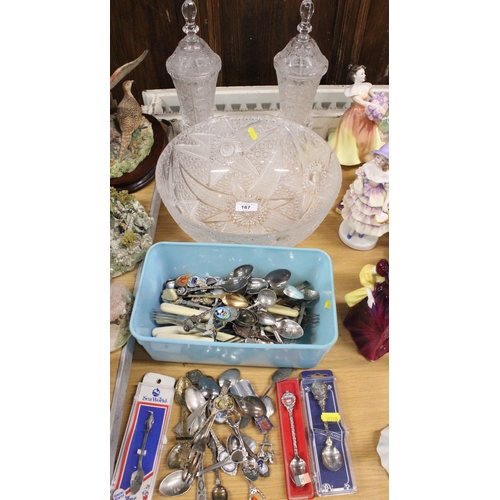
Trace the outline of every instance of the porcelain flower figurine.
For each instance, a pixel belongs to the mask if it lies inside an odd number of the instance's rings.
[[[382,93],[375,93],[372,89],[372,84],[365,81],[366,77],[365,66],[361,65],[349,65],[349,76],[354,83],[345,89],[344,94],[352,99],[355,104],[345,111],[340,120],[338,127],[330,136],[328,142],[336,154],[342,166],[356,166],[371,160],[370,151],[380,148],[383,143],[381,139],[378,124],[388,112],[388,98]]]
[[[371,152],[373,159],[357,169],[355,181],[351,184],[343,199],[341,215],[344,219],[339,228],[339,236],[346,245],[357,250],[370,250],[376,245],[378,238],[389,231],[389,145],[385,144],[379,149]]]
[[[350,309],[344,320],[344,325],[350,333],[360,353],[369,361],[374,361],[389,352],[389,262],[385,259],[381,259],[376,265],[368,264],[363,267],[359,275],[360,282],[362,287],[345,295],[345,300]]]

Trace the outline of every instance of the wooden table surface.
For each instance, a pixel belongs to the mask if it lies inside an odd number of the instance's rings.
[[[343,297],[346,293],[360,287],[358,275],[362,267],[367,263],[376,264],[380,258],[389,259],[389,234],[382,236],[374,249],[367,251],[353,250],[342,243],[338,235],[338,228],[343,218],[334,211],[335,204],[326,218],[314,233],[296,247],[321,249],[330,255],[333,265],[339,336],[337,341],[316,368],[332,370],[337,380],[337,387],[343,411],[344,423],[349,431],[349,443],[357,486],[356,500],[386,500],[389,496],[389,475],[382,466],[376,450],[381,432],[389,423],[389,354],[374,362],[369,362],[359,354],[349,332],[341,324],[349,309]],[[125,401],[118,443],[119,449],[137,386],[147,372],[156,372],[177,379],[193,369],[199,369],[205,374],[216,377],[229,367],[225,365],[196,365],[156,362],[136,341]],[[269,434],[275,454],[269,478],[258,478],[255,484],[264,494],[267,500],[286,500],[286,493],[278,416],[276,412],[271,418],[275,427]],[[163,204],[161,204],[154,241],[193,241],[175,223]],[[175,442],[174,426],[180,421],[180,406],[173,404],[167,435],[168,442],[164,450],[153,494],[153,498],[166,498],[159,493],[158,487],[163,478],[172,471],[166,466],[166,456]],[[238,366],[242,377],[250,380],[256,392],[260,394],[269,386],[274,368]],[[235,478],[221,473],[222,484],[227,488],[231,500],[249,499],[248,484],[240,472]],[[154,191],[154,181],[134,194],[149,213]],[[120,350],[110,354],[110,396],[112,400],[120,357]],[[124,284],[133,292],[138,267],[112,281]],[[355,168],[343,169],[343,182],[337,203],[355,177]],[[205,475],[208,497],[214,485],[214,472]],[[248,426],[244,431],[258,441],[260,436],[255,426]],[[195,486],[181,497],[188,500],[195,500],[197,490]],[[301,369],[295,369],[291,377],[299,378]],[[211,454],[206,453],[205,465],[211,464]],[[269,394],[274,400],[275,394],[274,388]]]

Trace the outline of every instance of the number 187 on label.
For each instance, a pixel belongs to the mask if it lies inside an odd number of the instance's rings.
[[[258,203],[252,202],[237,202],[235,207],[236,211],[243,212],[252,212],[257,211],[258,207]]]

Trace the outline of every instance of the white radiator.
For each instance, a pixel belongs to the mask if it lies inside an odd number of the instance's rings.
[[[216,110],[214,115],[218,116],[233,112],[240,112],[244,111],[261,112],[277,116],[279,112],[279,92],[277,86],[241,86],[237,87],[216,87],[215,102]],[[313,108],[313,124],[312,129],[326,140],[330,132],[336,128],[339,120],[346,109],[352,105],[352,100],[344,95],[345,86],[337,85],[320,85],[317,92]],[[172,123],[175,135],[180,132],[180,123],[182,119],[179,108],[179,103],[175,89],[157,89],[142,91],[143,104],[143,113],[151,114],[160,120],[164,119]],[[389,97],[389,86],[374,86],[373,91],[378,92],[383,92]]]

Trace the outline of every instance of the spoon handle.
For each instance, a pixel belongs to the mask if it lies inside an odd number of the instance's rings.
[[[197,485],[196,500],[207,500],[206,484],[205,483],[204,476],[201,472],[197,476]],[[200,460],[198,467],[200,472],[202,470],[203,466],[202,460],[201,462]]]
[[[145,449],[148,437],[151,429],[154,423],[154,416],[152,411],[149,411],[149,415],[145,423],[146,428],[145,428],[143,440],[141,446],[140,453],[138,461],[138,469],[142,469],[142,463]]]
[[[295,395],[293,395],[290,391],[286,391],[282,397],[282,402],[288,412],[289,416],[292,437],[292,441],[294,452],[295,457],[299,456],[298,455],[298,449],[296,437],[295,426],[292,412],[295,405],[296,399]]]
[[[257,500],[255,495],[259,495],[260,496],[262,500],[266,500],[266,498],[262,492],[257,488],[255,487],[251,481],[247,478],[248,483],[249,487],[249,500]]]

